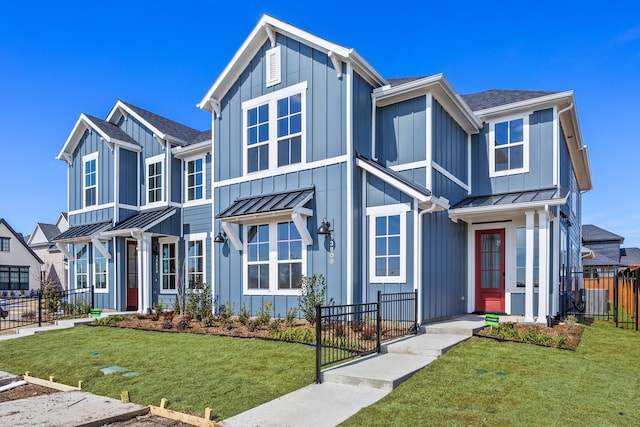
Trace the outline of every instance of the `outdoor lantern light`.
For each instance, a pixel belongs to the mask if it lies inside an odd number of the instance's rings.
[[[330,228],[331,227],[331,223],[326,220],[328,219],[324,218],[320,226],[317,230],[317,234],[320,235],[330,235],[332,231]]]
[[[214,243],[223,244],[227,241],[226,237],[226,233],[219,231],[217,235],[214,239]]]

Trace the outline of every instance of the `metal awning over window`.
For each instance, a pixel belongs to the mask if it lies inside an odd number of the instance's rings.
[[[82,225],[69,227],[66,231],[52,238],[52,241],[58,243],[71,243],[84,241],[88,241],[97,234],[111,226],[111,220],[106,222],[104,222]]]
[[[176,213],[176,208],[172,207],[151,210],[139,212],[132,216],[120,222],[111,228],[103,232],[102,234],[108,236],[128,235],[132,232],[145,232],[156,225],[164,221]]]
[[[294,223],[306,245],[311,245],[313,240],[306,226],[306,218],[314,215],[310,205],[315,189],[311,187],[292,191],[240,198],[235,201],[228,207],[219,213],[216,217],[221,223],[224,230],[236,249],[241,250],[242,244],[235,231],[229,224],[244,224],[270,218],[287,217]]]

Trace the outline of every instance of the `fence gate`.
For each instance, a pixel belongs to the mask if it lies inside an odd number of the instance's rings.
[[[380,352],[382,342],[410,334],[416,334],[418,322],[417,315],[417,291],[404,293],[382,294],[379,290],[376,302],[346,305],[316,306],[316,382],[321,383],[321,368],[356,357]]]
[[[640,273],[640,266],[631,266],[620,271],[616,278],[617,282],[615,288],[614,320],[617,327],[624,328],[633,328],[638,331],[638,296]]]

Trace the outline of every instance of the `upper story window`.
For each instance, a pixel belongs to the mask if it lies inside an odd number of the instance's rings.
[[[0,251],[3,252],[9,252],[10,250],[10,238],[4,237],[0,237]]]
[[[307,82],[299,84],[265,95],[243,103],[243,135],[245,147],[245,173],[252,173],[293,164],[301,163],[305,157],[305,111]]]
[[[367,208],[367,214],[369,218],[369,244],[370,252],[369,256],[370,262],[369,279],[370,283],[406,283],[406,213],[410,208],[404,204]]]
[[[145,159],[146,171],[147,193],[147,204],[162,202],[163,200],[163,173],[164,155],[160,155]]]
[[[204,199],[205,180],[204,177],[204,158],[198,158],[186,161],[185,177],[186,187],[186,201],[195,201]]]
[[[84,182],[84,192],[83,190],[84,207],[93,206],[97,204],[97,180],[98,170],[97,166],[98,152],[84,156],[82,159]]]
[[[522,117],[510,118],[506,120],[491,123],[489,136],[490,140],[490,176],[493,177],[513,174],[518,173],[525,173],[529,171],[529,137],[528,114]]]

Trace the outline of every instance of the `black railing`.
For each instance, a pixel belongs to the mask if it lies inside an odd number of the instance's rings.
[[[376,302],[346,305],[316,306],[316,382],[321,383],[321,368],[353,358],[370,354],[380,352],[382,342],[410,334],[416,334],[418,322],[417,317],[417,291],[404,293],[386,294],[378,293]]]
[[[4,330],[33,325],[41,326],[59,319],[87,315],[94,304],[94,295],[93,288],[65,290],[56,289],[27,291],[22,294],[15,291],[0,291],[0,330]]]
[[[615,294],[614,319],[617,327],[624,328],[632,328],[638,331],[639,325],[638,319],[639,309],[639,292],[640,270],[636,268],[628,268],[621,271],[616,277]]]

